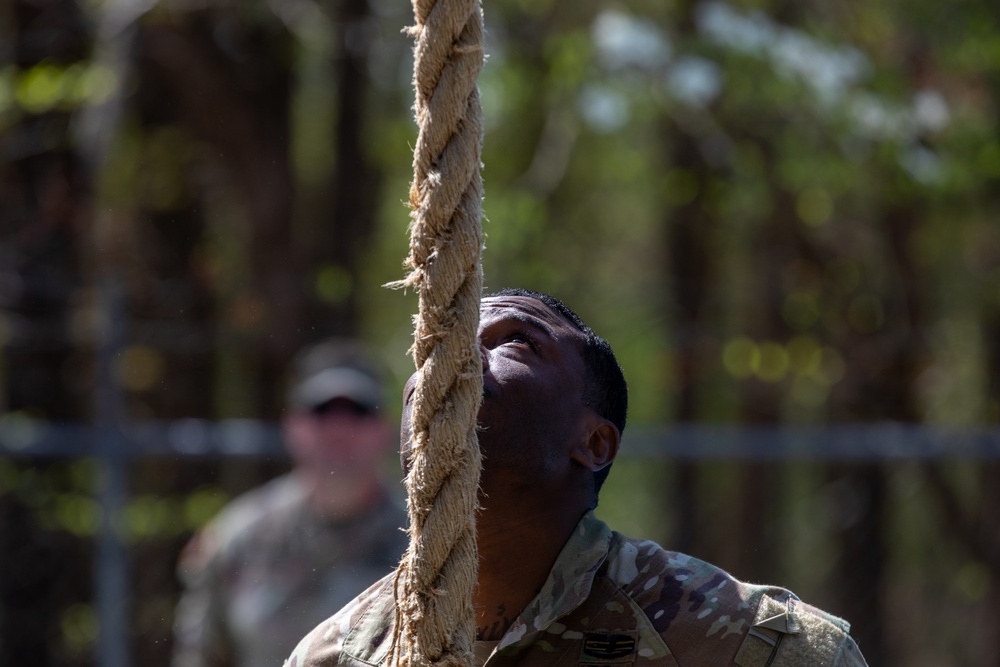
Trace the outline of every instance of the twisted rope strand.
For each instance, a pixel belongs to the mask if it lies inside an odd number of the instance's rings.
[[[475,82],[483,63],[483,27],[480,0],[412,0],[416,25],[407,31],[414,37],[414,116],[420,129],[413,158],[414,177],[410,190],[410,253],[404,264],[410,272],[399,284],[417,289],[419,305],[411,351],[419,372],[411,415],[412,435],[410,469],[407,479],[410,544],[397,571],[394,584],[396,607],[392,663],[399,667],[469,667],[472,663],[475,626],[471,595],[478,575],[475,518],[481,461],[475,428],[482,391],[482,372],[477,337],[482,279],[481,181],[482,111]]]

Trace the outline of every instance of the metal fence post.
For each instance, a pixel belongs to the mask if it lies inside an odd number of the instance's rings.
[[[99,629],[96,647],[96,666],[101,667],[129,667],[129,627],[128,623],[129,593],[129,565],[124,536],[124,515],[128,491],[128,459],[125,452],[126,442],[122,429],[124,406],[121,390],[115,375],[115,367],[123,350],[125,335],[124,285],[117,276],[107,275],[101,279],[100,288],[102,327],[102,338],[99,350],[95,408],[95,432],[99,474],[99,494],[102,516],[94,565],[95,591]]]

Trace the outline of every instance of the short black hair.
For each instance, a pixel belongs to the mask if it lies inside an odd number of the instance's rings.
[[[583,403],[616,426],[620,434],[624,432],[627,418],[628,400],[627,384],[623,372],[609,343],[593,331],[575,312],[559,299],[548,294],[522,288],[507,288],[484,295],[484,298],[512,296],[535,298],[560,315],[583,334],[584,342],[581,354],[585,367]],[[594,473],[595,507],[598,494],[610,471],[611,464]]]

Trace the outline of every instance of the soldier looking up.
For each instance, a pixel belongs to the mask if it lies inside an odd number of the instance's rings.
[[[859,667],[865,665],[845,622],[805,603],[783,588],[746,584],[707,562],[614,532],[593,515],[601,485],[617,454],[627,408],[625,380],[611,348],[562,303],[550,296],[525,290],[506,290],[482,298],[479,336],[483,365],[483,399],[478,418],[483,464],[478,522],[479,580],[472,597],[477,619],[476,664],[497,667],[573,664],[684,667],[710,665]],[[390,652],[394,619],[393,577],[385,577],[303,639],[285,667],[332,667],[339,664],[384,665]],[[410,433],[408,418],[415,384],[412,377],[404,390],[401,457],[406,465]]]
[[[369,350],[353,340],[327,340],[302,352],[293,363],[282,433],[294,467],[291,472],[237,498],[193,538],[182,554],[178,570],[185,590],[176,611],[172,667],[276,667],[307,631],[396,566],[406,546],[405,511],[399,498],[393,498],[382,478],[382,468],[392,449],[392,429],[383,416],[380,368]]]

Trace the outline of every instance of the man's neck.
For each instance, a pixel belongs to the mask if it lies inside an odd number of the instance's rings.
[[[472,597],[476,612],[477,640],[499,640],[513,622],[543,587],[558,556],[584,511],[575,514],[564,510],[554,512],[551,505],[540,504],[540,509],[514,512],[507,510],[494,514],[487,508],[483,509],[477,523],[479,558],[478,585]]]

